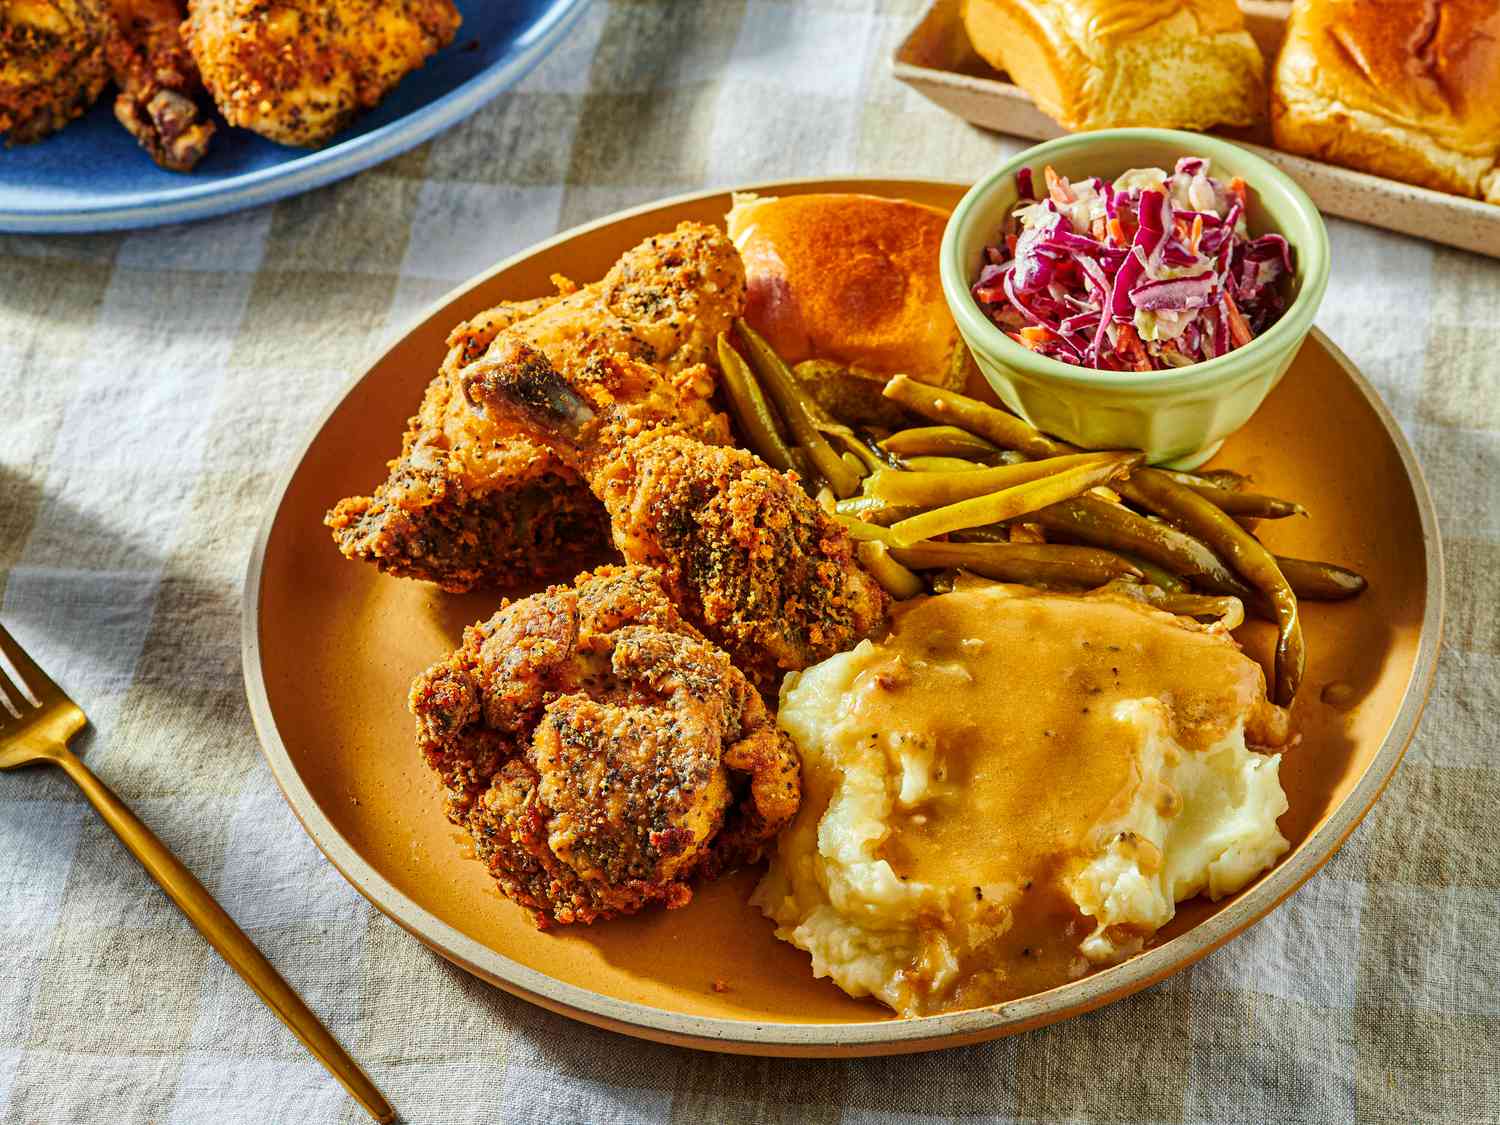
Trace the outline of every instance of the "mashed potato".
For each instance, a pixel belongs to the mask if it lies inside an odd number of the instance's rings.
[[[1278,780],[1279,756],[1255,752],[1245,740],[1270,741],[1283,726],[1265,701],[1261,670],[1225,636],[1113,597],[1046,595],[989,586],[903,604],[887,642],[861,645],[787,680],[778,717],[804,756],[804,803],[754,897],[783,938],[810,953],[814,971],[856,996],[873,995],[906,1016],[978,1006],[1045,989],[1130,955],[1174,916],[1175,903],[1204,892],[1217,899],[1240,889],[1287,850],[1275,821],[1289,807]]]

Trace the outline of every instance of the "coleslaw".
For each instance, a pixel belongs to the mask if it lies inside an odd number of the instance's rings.
[[[1229,353],[1264,332],[1286,309],[1282,280],[1293,273],[1292,250],[1284,236],[1272,232],[1251,239],[1246,223],[1247,187],[1238,177],[1227,182],[1211,177],[1208,159],[1183,156],[1170,174],[1158,168],[1130,169],[1111,183],[1096,176],[1074,183],[1045,168],[1045,194],[1038,198],[1029,168],[1017,174],[1020,201],[1008,215],[996,244],[986,247],[985,258],[970,292],[983,310],[1009,337],[1031,350],[1070,364],[1115,371],[1149,371],[1188,366]]]

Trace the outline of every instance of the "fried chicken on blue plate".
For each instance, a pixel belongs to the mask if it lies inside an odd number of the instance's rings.
[[[0,135],[9,143],[30,143],[60,129],[87,110],[99,96],[110,77],[105,51],[112,27],[108,6],[101,0],[0,0]]]
[[[185,33],[205,83],[226,120],[282,144],[315,147],[327,143],[363,109],[372,108],[431,55],[452,41],[461,20],[451,0],[193,0]]]
[[[182,34],[187,12],[185,0],[108,0],[114,25],[107,50],[112,75],[119,90],[113,107],[116,119],[132,134],[158,165],[173,171],[190,171],[203,156],[216,129],[205,117],[199,104],[207,100],[195,63]]]
[[[610,567],[505,606],[489,620],[466,630],[462,646],[418,677],[409,694],[423,756],[445,783],[448,817],[465,830],[507,896],[531,910],[538,926],[611,918],[658,902],[674,908],[691,900],[691,881],[757,858],[800,805],[800,766],[788,737],[777,729],[760,696],[726,656],[683,619],[652,569]]]

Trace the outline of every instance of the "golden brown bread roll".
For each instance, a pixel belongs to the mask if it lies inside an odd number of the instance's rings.
[[[1487,0],[1298,0],[1292,11],[1273,80],[1272,123],[1277,148],[1436,189],[1500,202],[1500,27],[1500,4]]]
[[[746,318],[790,365],[812,360],[829,362],[802,365],[797,372],[827,410],[847,420],[883,424],[900,411],[879,397],[879,388],[889,376],[900,372],[927,383],[961,389],[971,364],[943,295],[939,271],[939,249],[948,216],[946,211],[906,201],[859,194],[814,194],[774,197],[739,194],[727,218],[728,231],[744,261],[747,279]]]
[[[834,360],[880,374],[906,373],[914,377],[944,369],[958,335],[943,295],[939,273],[939,249],[948,213],[907,201],[857,194],[814,194],[765,198],[741,193],[727,217],[728,230],[745,264],[747,276],[746,318],[790,364],[813,358]]]
[[[1264,61],[1234,0],[963,0],[963,24],[978,54],[1032,95],[1041,109],[1069,129],[1084,130],[1118,126],[1174,127],[1203,130],[1220,124],[1247,125],[1264,114]]]

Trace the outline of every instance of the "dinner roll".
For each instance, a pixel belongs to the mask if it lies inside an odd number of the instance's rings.
[[[1487,0],[1297,0],[1288,21],[1286,39],[1274,73],[1271,121],[1277,148],[1423,186],[1500,202],[1500,176],[1495,169],[1500,152],[1500,4]]]
[[[1031,94],[1042,110],[1073,131],[1122,126],[1172,127],[1203,130],[1218,125],[1248,125],[1264,113],[1264,61],[1234,0],[963,0],[962,15],[969,36],[978,54]]]
[[[881,375],[900,373],[927,380],[946,369],[959,334],[942,293],[939,271],[939,248],[948,216],[945,211],[907,201],[860,194],[818,194],[766,197],[738,193],[727,217],[728,231],[744,261],[747,277],[746,318],[789,364],[815,358],[835,361]]]

